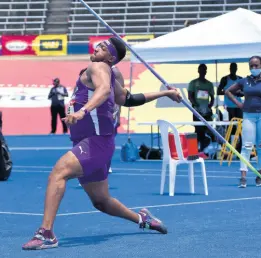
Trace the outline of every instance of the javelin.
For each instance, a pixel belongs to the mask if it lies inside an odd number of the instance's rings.
[[[88,10],[91,13],[116,37],[128,48],[133,55],[143,63],[158,80],[162,82],[167,89],[171,89],[171,88],[167,82],[143,59],[117,34],[92,8],[86,3],[85,4],[84,0],[79,0]],[[181,101],[198,119],[202,121],[215,136],[225,144],[227,148],[228,148],[244,163],[259,177],[261,178],[261,176],[255,168],[228,142],[200,115],[190,104],[183,99]]]

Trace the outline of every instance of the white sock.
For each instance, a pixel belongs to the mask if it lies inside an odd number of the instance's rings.
[[[139,220],[138,224],[140,224],[144,221],[142,221],[142,217],[139,213],[138,216],[139,214]]]

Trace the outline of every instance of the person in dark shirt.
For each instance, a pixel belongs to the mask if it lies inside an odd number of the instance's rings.
[[[212,82],[208,81],[205,77],[207,73],[207,66],[204,64],[200,64],[198,68],[199,77],[193,80],[189,83],[188,90],[188,97],[194,108],[208,121],[212,121],[212,116],[213,114],[211,109],[214,103],[214,87]],[[208,128],[205,126],[195,126],[195,131],[197,134],[197,138],[200,145],[200,151],[203,151],[206,146],[207,148],[208,142],[207,144],[206,139],[205,133],[208,132]],[[193,114],[193,121],[201,121],[197,117]],[[209,136],[214,140],[213,134],[209,133]]]
[[[242,149],[241,153],[244,158],[249,161],[251,153],[255,144],[258,158],[257,169],[260,174],[261,172],[261,56],[252,56],[249,61],[249,66],[251,75],[238,81],[238,82],[234,84],[225,91],[226,96],[236,104],[238,108],[242,109],[243,113],[242,136]],[[241,161],[240,166],[241,176],[240,180],[239,187],[245,188],[247,184],[246,178],[246,174],[248,170],[246,164]],[[234,95],[240,90],[244,92],[245,99],[244,103],[240,102]],[[261,186],[261,178],[256,177],[256,186]]]
[[[217,89],[217,95],[225,95],[224,98],[224,106],[226,107],[229,114],[229,120],[230,120],[235,117],[240,118],[244,117],[243,116],[242,111],[240,108],[238,108],[236,104],[227,97],[224,93],[228,88],[243,78],[235,73],[237,72],[237,64],[235,63],[231,63],[230,66],[230,74],[223,77],[222,78],[220,82],[220,84]],[[242,103],[242,99],[241,98],[243,95],[242,91],[239,90],[235,95],[238,101]]]
[[[51,123],[51,134],[55,134],[56,133],[57,123],[57,116],[59,113],[60,119],[61,119],[65,117],[65,109],[64,98],[68,96],[68,92],[66,88],[60,84],[60,79],[56,77],[53,81],[53,86],[47,98],[51,100],[51,118],[52,116]],[[67,133],[68,130],[66,125],[64,121],[61,120],[62,122],[63,129],[63,133]]]
[[[230,66],[230,74],[223,77],[222,78],[219,85],[217,89],[217,95],[225,95],[224,98],[224,107],[227,111],[229,116],[229,121],[234,118],[243,118],[243,113],[241,109],[237,107],[237,105],[232,101],[224,94],[225,92],[228,88],[243,78],[241,76],[236,75],[237,69],[237,64],[235,63],[231,63]],[[243,94],[241,90],[239,90],[239,91],[235,93],[235,96],[239,102],[242,102],[241,96],[242,98]],[[236,147],[237,151],[241,153],[242,144],[242,140],[240,135],[239,141]],[[236,131],[236,126],[234,126],[231,134],[234,135]]]

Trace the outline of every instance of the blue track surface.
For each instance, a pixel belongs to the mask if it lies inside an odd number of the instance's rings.
[[[109,179],[111,194],[129,207],[138,211],[140,207],[147,207],[168,226],[169,234],[165,235],[141,230],[133,223],[97,212],[93,207],[82,189],[78,185],[78,180],[69,181],[66,193],[60,208],[55,224],[55,232],[59,240],[59,248],[48,250],[30,252],[21,250],[21,245],[30,239],[42,221],[43,204],[48,174],[58,158],[71,146],[67,136],[24,136],[22,137],[7,137],[8,142],[11,149],[15,166],[9,181],[0,183],[0,240],[0,253],[2,258],[58,257],[69,258],[85,257],[100,258],[121,257],[142,258],[166,257],[185,258],[189,257],[204,258],[216,257],[221,258],[230,257],[259,257],[260,227],[259,222],[261,211],[261,188],[255,187],[254,180],[255,176],[250,172],[248,179],[248,187],[244,189],[237,189],[239,163],[234,161],[230,167],[226,165],[221,166],[216,162],[206,162],[209,190],[209,196],[204,196],[202,180],[199,167],[196,167],[195,189],[197,194],[190,195],[188,182],[187,167],[183,166],[178,168],[176,184],[176,193],[174,197],[168,197],[168,183],[165,188],[166,194],[162,196],[159,195],[161,161],[140,161],[133,163],[124,163],[120,161],[120,149],[116,150],[112,164],[113,172]],[[136,143],[149,142],[149,136],[144,137],[137,135],[135,139]],[[116,140],[119,147],[126,139],[120,135]]]

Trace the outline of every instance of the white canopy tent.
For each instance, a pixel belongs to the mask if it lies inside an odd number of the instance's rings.
[[[219,63],[235,61],[239,62],[248,60],[253,55],[261,55],[261,15],[251,11],[240,8],[238,9],[222,15],[176,31],[137,45],[132,47],[147,63],[197,63],[201,62],[210,63],[221,62]],[[131,57],[131,62],[134,63],[140,62],[133,54]]]
[[[218,83],[217,78],[218,78],[217,63],[242,62],[247,62],[252,55],[261,55],[261,15],[251,11],[239,7],[238,9],[211,19],[190,26],[145,42],[133,46],[133,50],[148,63],[155,64],[183,64],[216,63],[216,84]],[[130,86],[131,90],[132,83],[133,65],[141,62],[131,53]],[[216,105],[218,105],[218,99],[216,99]],[[129,122],[128,124],[128,134],[129,132]]]

